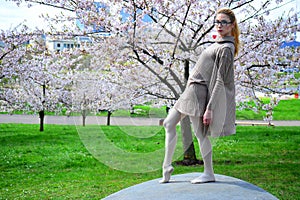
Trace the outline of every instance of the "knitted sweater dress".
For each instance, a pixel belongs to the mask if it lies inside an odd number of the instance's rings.
[[[204,129],[213,137],[229,135],[235,133],[235,95],[234,72],[233,64],[234,58],[234,39],[231,35],[226,37],[221,38],[202,52],[195,66],[190,74],[186,89],[175,104],[173,107],[183,114],[191,116],[202,117],[206,109],[212,110],[213,114],[212,122],[209,127]]]

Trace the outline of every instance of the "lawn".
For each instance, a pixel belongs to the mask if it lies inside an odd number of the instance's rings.
[[[273,116],[273,120],[300,120],[300,99],[292,99],[288,100],[280,100],[279,105],[274,108]],[[134,113],[131,114],[129,110],[117,110],[111,114],[115,117],[136,117],[157,118],[165,118],[167,114],[166,111],[166,105],[159,108],[148,106],[150,105],[134,105]],[[266,112],[262,111],[254,112],[253,110],[247,109],[241,110],[237,109],[236,116],[238,120],[263,120]],[[103,111],[96,114],[99,116],[107,116],[107,112]],[[24,112],[20,111],[16,111],[12,114],[24,114]],[[46,115],[56,115],[55,113],[51,112],[46,112]],[[80,113],[71,113],[75,116],[80,116]],[[7,114],[7,112],[0,112],[0,114]],[[26,112],[26,114],[34,114],[31,112]],[[65,115],[65,110],[60,114]],[[89,114],[94,115],[94,112]]]
[[[273,119],[276,120],[300,120],[300,99],[291,99],[289,100],[281,100],[278,105],[274,108],[273,115]],[[125,110],[119,110],[114,112],[112,116],[122,116],[141,117],[157,117],[162,118],[166,117],[166,107],[159,108],[155,108],[145,105],[147,106],[135,106],[135,109],[136,113],[130,115],[129,111]],[[237,111],[236,115],[237,119],[242,120],[246,119],[249,120],[263,120],[264,117],[266,112],[262,110],[263,111],[254,112],[253,110],[247,109],[241,110],[237,109]],[[102,115],[106,115],[105,111]]]
[[[288,100],[281,100],[278,105],[274,108],[273,113],[273,120],[300,120],[300,99],[292,99]],[[166,107],[159,108],[155,108],[145,105],[147,106],[143,106],[139,105],[141,106],[135,106],[135,109],[136,113],[130,115],[129,111],[125,110],[119,110],[114,112],[112,116],[119,116],[144,117],[155,117],[162,118],[166,117]],[[241,110],[237,109],[236,114],[237,119],[240,120],[263,120],[264,117],[266,112],[263,110],[257,111],[259,112],[253,112],[255,111],[249,109],[245,109]],[[104,112],[100,115],[104,116],[107,114]]]
[[[63,125],[47,125],[42,133],[38,131],[38,125],[12,124],[0,124],[0,154],[1,158],[0,167],[1,174],[0,185],[0,199],[99,199],[125,188],[145,181],[161,177],[161,170],[157,167],[157,163],[162,161],[161,151],[164,141],[164,132],[162,128],[157,126],[142,127],[126,126],[95,126],[79,127]],[[300,137],[300,127],[237,127],[237,134],[229,137],[219,138],[212,140],[214,152],[214,168],[216,173],[243,179],[264,189],[280,199],[299,199],[300,183],[299,179],[300,175],[299,171],[300,157],[299,151]],[[194,172],[199,172],[203,171],[203,166],[175,166],[175,174]],[[126,155],[143,154],[135,164],[139,167],[135,168],[131,165],[135,156],[123,156]],[[150,154],[157,150],[158,152],[153,160],[148,158]],[[120,157],[113,154],[121,150],[126,153]],[[145,166],[152,166],[153,168],[143,168]],[[100,140],[102,136],[106,140]],[[113,150],[107,153],[107,149]],[[141,168],[140,173],[136,171]]]
[[[292,99],[288,100],[281,100],[278,105],[274,108],[273,113],[273,120],[300,120],[300,99]],[[265,115],[266,111],[262,111],[254,112],[253,110],[247,109],[243,109],[245,110],[237,110],[236,115],[237,119],[242,120],[262,120]]]

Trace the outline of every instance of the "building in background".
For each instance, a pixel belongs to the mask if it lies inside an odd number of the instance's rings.
[[[79,36],[72,39],[52,39],[49,37],[45,37],[45,43],[47,50],[52,51],[56,51],[58,52],[63,51],[74,48],[80,48],[82,44],[86,45],[90,43],[92,43],[92,39],[89,37],[83,36]]]

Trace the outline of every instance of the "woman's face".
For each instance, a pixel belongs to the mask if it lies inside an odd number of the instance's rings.
[[[232,30],[234,26],[234,24],[230,19],[228,15],[221,13],[219,14],[217,14],[217,15],[214,22],[216,30],[218,33],[220,37],[232,36]]]

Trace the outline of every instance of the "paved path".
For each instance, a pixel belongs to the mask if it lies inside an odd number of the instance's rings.
[[[129,125],[144,126],[159,125],[160,118],[147,118],[125,117],[111,117],[111,125]],[[39,124],[39,115],[14,115],[0,114],[0,123],[14,123],[35,124]],[[82,117],[78,116],[69,116],[71,117],[63,116],[45,116],[45,124],[55,124],[78,125],[82,124]],[[107,125],[107,117],[88,116],[86,120],[86,124],[92,124]],[[276,126],[300,126],[300,121],[271,121]],[[265,122],[257,120],[237,120],[237,125],[257,125],[265,123]]]
[[[202,200],[255,200],[253,199],[262,200],[276,200],[279,199],[264,190],[254,185],[236,178],[226,176],[222,175],[216,175],[216,182],[203,184],[191,184],[189,181],[199,176],[201,173],[190,173],[186,174],[175,175],[171,177],[171,182],[166,184],[158,184],[159,179],[156,179],[139,184],[125,189],[111,195],[110,195],[102,200],[154,200]]]
[[[134,125],[138,126],[155,125],[159,125],[159,122],[160,118],[143,118],[123,117],[111,117],[110,124],[113,125]],[[39,124],[39,116],[37,115],[0,115],[0,123],[14,123],[35,124]],[[78,125],[82,124],[82,117],[80,116],[69,116],[71,117],[63,116],[45,116],[45,124],[58,124],[73,125],[78,124]],[[106,125],[107,123],[107,117],[92,116],[88,116],[86,119],[86,124],[93,124]]]

